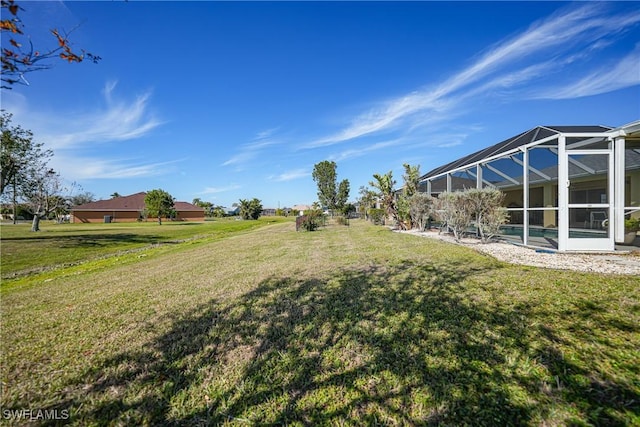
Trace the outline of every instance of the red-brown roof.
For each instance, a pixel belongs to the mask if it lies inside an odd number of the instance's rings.
[[[191,203],[179,201],[175,201],[177,202],[174,202],[174,209],[179,212],[190,211],[195,211],[202,212],[205,210],[204,209],[195,205]]]
[[[141,192],[134,194],[105,200],[101,200],[73,207],[71,211],[134,211],[139,212],[145,210],[145,204],[144,200],[147,192]],[[187,202],[178,201],[173,203],[176,211],[196,211],[203,212],[204,209]]]

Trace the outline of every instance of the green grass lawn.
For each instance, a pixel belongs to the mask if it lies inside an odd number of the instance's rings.
[[[257,221],[237,221],[233,218],[228,218],[200,223],[188,222],[164,222],[161,227],[155,222],[130,223],[60,224],[52,222],[42,222],[41,231],[36,233],[30,232],[31,225],[26,223],[17,224],[3,223],[1,227],[0,251],[2,262],[2,279],[17,277],[64,266],[85,262],[92,259],[102,258],[127,251],[143,249],[164,244],[172,244],[186,240],[200,240],[204,238],[221,237],[228,233],[252,229],[259,225],[284,220],[280,217],[270,217]]]
[[[274,224],[217,238],[187,241],[84,263],[5,281],[2,290],[2,409],[67,410],[74,425],[345,425],[640,425],[640,279],[508,265],[464,247],[398,233],[354,219],[349,227],[331,225],[314,233],[297,233],[292,222]]]

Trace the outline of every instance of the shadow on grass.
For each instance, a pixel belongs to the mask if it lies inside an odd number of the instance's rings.
[[[82,235],[69,235],[41,234],[36,237],[25,237],[3,238],[3,241],[25,241],[29,242],[56,241],[60,248],[87,247],[108,246],[125,243],[138,244],[143,244],[164,243],[163,240],[166,237],[155,235],[148,235],[129,233],[115,233],[93,234]]]
[[[409,264],[338,271],[330,278],[272,278],[238,299],[229,302],[209,301],[186,313],[175,314],[168,329],[143,349],[125,351],[95,367],[69,388],[69,398],[55,407],[71,409],[71,421],[79,424],[180,425],[215,425],[227,422],[262,425],[285,424],[312,425],[324,424],[481,425],[523,425],[543,423],[557,406],[580,407],[576,421],[597,424],[620,424],[617,411],[636,410],[640,396],[624,384],[608,384],[609,395],[601,395],[591,382],[569,381],[567,370],[576,368],[552,347],[532,350],[531,343],[541,332],[528,326],[528,307],[504,307],[469,295],[461,283],[467,276],[490,273],[466,265],[452,265]],[[548,384],[545,375],[558,376],[564,384]]]

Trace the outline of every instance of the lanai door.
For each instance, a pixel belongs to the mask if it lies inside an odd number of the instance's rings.
[[[559,230],[566,243],[565,250],[605,251],[614,250],[615,244],[612,224],[613,212],[612,204],[613,196],[613,154],[610,146],[604,145],[606,140],[602,140],[592,148],[588,148],[588,144],[582,143],[573,143],[577,148],[573,149],[568,137],[565,154],[560,160],[565,168],[568,177],[566,186],[562,186],[566,192],[564,198],[567,202],[566,217],[564,230]]]

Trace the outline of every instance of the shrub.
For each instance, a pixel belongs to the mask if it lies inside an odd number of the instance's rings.
[[[471,189],[449,193],[445,192],[440,195],[436,203],[438,216],[453,233],[456,240],[460,238],[463,232],[472,225],[475,220],[477,231],[484,244],[498,232],[500,226],[507,221],[507,211],[501,206],[505,195],[497,189],[487,188],[484,189]]]
[[[303,216],[301,222],[301,228],[302,228],[307,231],[313,231],[317,229],[319,225],[315,219],[315,218],[308,216]]]
[[[483,243],[488,242],[499,231],[499,227],[507,221],[507,211],[501,206],[505,196],[500,190],[493,188],[484,188],[482,189],[469,189],[462,192],[466,205],[475,221],[478,233]]]
[[[640,219],[636,218],[630,218],[625,220],[625,231],[628,232],[635,232],[640,231]]]
[[[320,226],[324,224],[324,217],[321,211],[317,210],[307,210],[304,215],[296,218],[296,223],[297,229],[301,228],[307,231],[313,231],[320,227]]]
[[[410,203],[409,198],[404,195],[400,195],[396,201],[397,223],[403,223],[398,225],[402,228],[400,229],[412,228],[412,222],[410,214]]]
[[[438,197],[437,210],[437,214],[441,220],[445,223],[445,226],[453,232],[455,240],[458,242],[462,234],[472,223],[472,215],[470,207],[463,192],[444,192]]]
[[[427,194],[418,192],[409,198],[409,210],[412,226],[420,230],[425,230],[429,217],[434,213],[434,198]]]
[[[382,225],[384,224],[385,212],[383,209],[372,208],[368,210],[368,214],[369,218],[374,224],[378,225]]]
[[[349,225],[349,221],[347,217],[343,216],[337,216],[336,219],[337,224],[342,225],[348,226]]]

